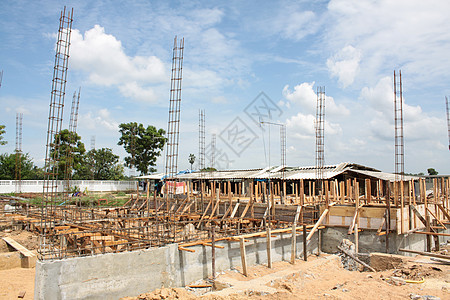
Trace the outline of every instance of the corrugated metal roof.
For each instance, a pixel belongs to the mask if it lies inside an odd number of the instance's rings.
[[[395,174],[392,173],[378,172],[363,170],[350,169],[351,172],[353,172],[376,178],[387,181],[395,181]],[[403,176],[404,180],[416,180],[420,177],[405,175]]]
[[[192,173],[180,174],[176,177],[181,180],[195,180],[199,179],[214,180],[252,179],[281,179],[283,175],[281,171],[285,168],[284,178],[287,180],[298,180],[302,179],[307,180],[312,180],[317,179],[316,168],[315,166],[296,167],[278,166],[272,166],[264,168],[237,170],[226,170],[207,172],[202,172],[196,171]],[[373,168],[353,163],[344,162],[339,164],[323,166],[323,179],[330,179],[345,172],[349,171],[376,178],[384,180],[395,181],[395,174],[382,172]],[[136,178],[142,179],[152,179],[159,180],[164,176],[164,172],[150,175],[137,177]],[[409,176],[404,175],[405,180],[417,179],[417,177]]]
[[[156,173],[154,174],[146,175],[135,177],[137,179],[144,179],[157,180],[161,180],[164,175],[164,173]]]

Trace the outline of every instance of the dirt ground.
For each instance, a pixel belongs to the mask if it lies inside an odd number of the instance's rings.
[[[0,270],[0,300],[7,299],[9,300],[14,299],[20,299],[18,297],[21,292],[25,292],[25,297],[22,299],[33,299],[34,293],[34,288],[35,268],[13,268],[15,269],[4,270]]]
[[[21,299],[17,297],[25,291],[25,295],[22,299],[33,299],[34,294],[34,290],[35,268],[12,268],[14,269],[0,270],[0,300],[7,299]],[[38,236],[28,231],[19,230],[17,231],[7,230],[0,232],[0,253],[6,252],[10,252],[6,242],[1,239],[4,237],[10,237],[28,249],[33,251],[38,249]]]
[[[23,230],[11,231],[12,230],[8,230],[0,232],[0,253],[5,252],[9,252],[8,247],[6,242],[1,239],[4,237],[10,237],[23,246],[29,250],[37,250],[39,245],[38,241],[38,237],[37,235],[27,231]]]
[[[338,256],[322,254],[320,257],[310,256],[307,262],[298,259],[295,265],[285,262],[274,263],[272,270],[263,265],[249,267],[249,277],[242,276],[240,268],[220,273],[216,281],[219,290],[211,292],[210,289],[196,288],[164,288],[135,297],[122,298],[127,300],[160,299],[194,299],[201,297],[206,300],[270,299],[411,299],[411,294],[423,296],[428,295],[438,297],[443,300],[450,299],[450,265],[439,264],[422,255],[409,259],[396,269],[373,273],[369,272],[350,271],[343,269]],[[25,291],[25,299],[33,299],[35,269],[16,268],[0,271],[0,299],[18,299],[19,293]],[[420,282],[424,278],[424,283],[408,283],[401,279],[395,279],[395,277],[413,280]]]
[[[127,297],[126,300],[149,299],[194,299],[200,296],[206,300],[221,299],[300,299],[413,299],[414,295],[426,295],[438,297],[442,299],[450,299],[450,266],[436,263],[425,257],[418,256],[413,259],[408,260],[395,270],[388,270],[374,273],[370,272],[349,271],[342,268],[339,257],[335,255],[323,255],[319,257],[310,257],[307,262],[299,260],[294,266],[286,262],[276,262],[272,270],[262,265],[249,267],[249,276],[245,277],[237,270],[226,271],[217,278],[217,285],[224,289],[202,294],[199,288],[193,289],[160,289],[135,297]],[[424,279],[424,283],[408,283],[404,280],[414,280],[420,282]],[[198,290],[193,292],[189,290]]]

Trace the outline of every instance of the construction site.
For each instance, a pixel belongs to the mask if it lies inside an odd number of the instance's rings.
[[[65,178],[58,178],[58,145],[52,142],[62,129],[62,114],[67,77],[73,10],[64,8],[61,14],[56,49],[46,144],[45,175],[40,194],[42,202],[36,205],[27,200],[22,188],[27,182],[20,179],[20,168],[15,175],[16,196],[0,196],[0,223],[6,250],[1,253],[0,265],[6,270],[8,264],[24,268],[35,268],[34,295],[20,293],[18,298],[51,299],[165,299],[204,297],[208,299],[242,299],[250,297],[257,299],[323,299],[409,298],[410,293],[434,293],[435,298],[410,298],[415,299],[444,299],[450,297],[450,258],[448,254],[450,235],[450,178],[446,176],[419,177],[405,174],[401,70],[393,75],[395,118],[395,173],[389,173],[351,162],[325,165],[325,87],[318,88],[315,124],[316,145],[314,166],[286,166],[286,126],[282,124],[267,124],[280,127],[280,165],[263,168],[235,170],[207,170],[214,162],[207,164],[205,154],[205,110],[199,110],[198,139],[199,170],[186,173],[179,173],[178,161],[181,111],[184,39],[175,37],[173,47],[165,167],[162,173],[137,177],[134,186],[127,188],[124,204],[114,203],[110,196],[82,204],[71,196],[71,172],[65,172]],[[69,131],[76,134],[80,91],[73,96]],[[17,114],[16,153],[21,154],[22,115]],[[351,290],[367,287],[367,293],[349,294],[341,281],[354,281]],[[422,288],[427,277],[440,279],[439,286]],[[26,235],[30,246],[7,232]],[[417,264],[421,264],[422,273],[408,277]],[[315,282],[316,278],[330,292],[325,292]],[[326,277],[327,270],[335,270],[335,276]],[[411,260],[419,253],[421,262]],[[160,191],[154,187],[159,183],[163,184]],[[145,184],[145,189],[139,188],[139,181]]]

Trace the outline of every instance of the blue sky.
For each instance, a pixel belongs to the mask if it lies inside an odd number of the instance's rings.
[[[100,1],[2,1],[0,5],[0,67],[4,72],[0,95],[0,124],[6,124],[8,146],[1,146],[0,151],[11,153],[15,147],[15,112],[23,112],[23,151],[30,153],[36,164],[42,166],[45,154],[46,132],[56,38],[60,12],[64,5],[74,8],[74,17],[63,127],[67,129],[73,92],[81,86],[78,132],[89,150],[92,135],[96,140],[96,148],[108,147],[124,158],[125,151],[118,145],[118,123],[134,121],[166,129],[167,123],[173,36],[185,37],[179,164],[179,169],[187,168],[189,152],[198,155],[198,109],[206,109],[206,144],[210,143],[212,133],[218,135],[216,158],[219,168],[237,169],[262,167],[280,162],[279,128],[275,126],[261,128],[254,122],[256,109],[267,112],[266,121],[287,124],[287,165],[314,165],[315,149],[314,124],[317,86],[326,86],[325,163],[331,164],[347,161],[363,164],[389,172],[394,171],[394,142],[392,74],[394,70],[402,70],[403,81],[406,172],[424,172],[431,166],[441,173],[450,174],[450,161],[445,110],[445,95],[450,95],[450,24],[447,19],[450,1],[391,1],[341,0],[323,1],[143,1]],[[163,171],[164,159],[159,158],[157,171]]]

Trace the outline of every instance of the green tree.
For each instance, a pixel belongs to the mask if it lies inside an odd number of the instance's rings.
[[[79,179],[111,180],[122,180],[124,177],[124,170],[123,166],[119,162],[119,156],[114,154],[110,148],[103,148],[99,149],[94,149],[89,151],[83,156],[83,160],[82,167],[75,173],[74,178]]]
[[[125,157],[125,166],[132,168],[135,167],[143,176],[151,172],[155,172],[156,160],[161,154],[161,152],[165,144],[166,140],[164,136],[165,132],[162,128],[157,130],[154,126],[149,125],[146,129],[142,124],[138,124],[135,122],[123,123],[119,125],[119,131],[122,135],[119,139],[118,145],[122,145],[129,156]]]
[[[64,173],[66,168],[69,164],[68,158],[68,154],[71,153],[72,165],[68,171],[71,173],[75,170],[80,169],[83,160],[83,156],[86,151],[85,148],[84,143],[81,142],[81,138],[78,134],[71,132],[70,133],[68,129],[60,130],[60,133],[55,135],[54,141],[52,145],[51,151],[51,155],[54,160],[59,160],[58,165],[58,179],[64,179]],[[54,145],[58,144],[59,140],[59,151],[56,150]]]
[[[196,158],[194,154],[191,153],[189,156],[188,162],[189,162],[191,166],[191,171],[193,167],[193,165],[194,163]]]
[[[5,125],[0,125],[0,145],[6,145],[7,143],[7,141],[3,141],[3,137],[4,139],[3,135],[6,133],[5,129]]]
[[[433,168],[429,168],[427,169],[428,175],[438,175],[438,172]]]
[[[34,164],[28,153],[26,154],[22,154],[20,159],[21,179],[26,180],[39,179],[43,179],[43,171]],[[0,155],[0,180],[15,180],[15,175],[16,155],[15,153],[9,154],[5,153]]]

